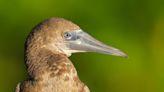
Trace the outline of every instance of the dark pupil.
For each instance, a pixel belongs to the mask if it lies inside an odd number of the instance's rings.
[[[71,36],[71,34],[67,32],[65,34],[65,38],[70,38]]]

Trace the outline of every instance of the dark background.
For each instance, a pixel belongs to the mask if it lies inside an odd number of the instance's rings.
[[[124,51],[129,55],[128,59],[124,58],[94,53],[84,53],[74,54],[71,58],[77,69],[81,80],[87,84],[92,92],[164,92],[164,0],[0,0],[0,92],[13,92],[15,87],[17,83],[25,79],[27,75],[26,72],[23,58],[23,54],[24,42],[27,35],[33,27],[35,25],[41,21],[50,17],[62,17],[70,20],[74,22],[79,25],[82,29],[101,41],[107,44],[109,44],[120,49]]]

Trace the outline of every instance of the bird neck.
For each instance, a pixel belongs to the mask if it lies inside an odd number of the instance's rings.
[[[30,81],[34,82],[36,87],[37,86],[39,85],[42,89],[48,89],[48,92],[56,92],[56,90],[59,90],[60,92],[64,92],[65,90],[73,92],[89,92],[89,90],[87,86],[85,86],[85,84],[81,82],[77,74],[77,72],[74,66],[70,60],[68,59],[66,55],[60,54],[55,53],[50,51],[51,50],[43,49],[35,49],[31,50],[29,48],[26,52],[26,62],[28,73],[30,77]]]
[[[63,54],[55,53],[45,48],[36,49],[36,48],[34,49],[27,49],[26,53],[25,54],[25,59],[28,73],[30,77],[31,78],[37,80],[42,80],[47,78],[47,76],[54,77],[58,75],[61,75],[65,73],[72,74],[76,76],[77,76],[76,70],[73,65],[71,61],[67,58],[67,56]]]

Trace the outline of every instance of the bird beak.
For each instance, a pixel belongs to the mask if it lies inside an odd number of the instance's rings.
[[[77,39],[73,41],[70,41],[69,44],[69,49],[75,52],[95,52],[105,54],[113,55],[118,56],[127,57],[127,55],[123,52],[118,49],[114,48],[110,46],[106,45],[99,41],[94,38],[87,33],[82,31],[78,31],[77,33],[76,31],[76,37]]]

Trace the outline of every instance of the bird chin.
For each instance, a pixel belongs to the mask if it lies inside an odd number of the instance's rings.
[[[69,57],[74,53],[86,52],[87,51],[75,50],[64,50],[64,53]]]

